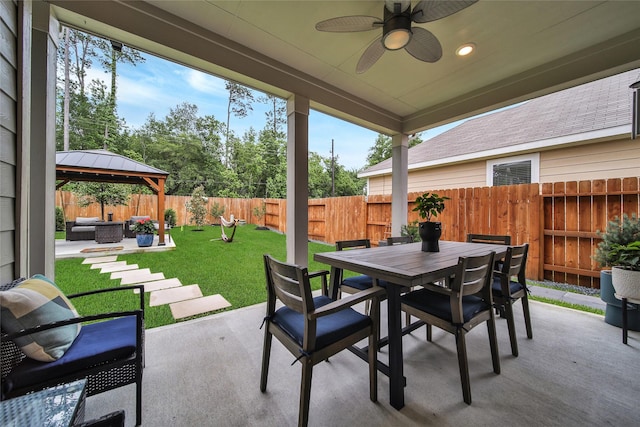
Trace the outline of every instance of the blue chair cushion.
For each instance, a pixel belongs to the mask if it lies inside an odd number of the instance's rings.
[[[360,290],[365,290],[370,289],[373,285],[373,280],[370,276],[364,275],[355,276],[344,279],[342,283],[347,286]],[[379,280],[378,283],[379,286],[385,288],[387,287],[387,282],[383,280]]]
[[[401,296],[401,302],[422,311],[447,321],[452,322],[451,305],[449,296],[426,289],[420,289]],[[486,302],[479,297],[472,295],[462,297],[463,319],[465,323],[472,319],[478,313],[491,307]]]
[[[368,327],[371,323],[370,317],[357,312],[351,308],[347,308],[338,312],[322,317],[317,320],[316,331],[316,350],[323,348],[344,338],[364,328]],[[271,322],[277,325],[302,347],[304,336],[304,316],[301,314],[285,306],[278,309],[271,318]],[[315,307],[318,308],[333,302],[329,297],[323,296],[318,296],[313,299]]]
[[[27,358],[13,368],[5,380],[3,386],[5,395],[12,390],[30,386],[72,374],[98,364],[113,360],[121,360],[135,354],[136,348],[136,333],[137,327],[136,316],[126,316],[86,325],[82,327],[78,336],[71,346],[60,359],[52,362],[40,362]]]
[[[500,297],[504,296],[502,291],[500,278],[495,276],[492,285],[492,291],[494,296]],[[514,281],[510,281],[509,286],[510,294],[513,294],[523,289],[523,286],[518,282]]]

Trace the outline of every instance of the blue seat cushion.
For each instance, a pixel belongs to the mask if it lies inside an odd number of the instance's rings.
[[[450,297],[447,295],[431,291],[427,289],[420,289],[401,296],[401,302],[424,312],[453,323],[451,309]],[[479,312],[489,309],[490,307],[482,298],[472,295],[462,297],[463,319],[465,323],[472,319]]]
[[[365,290],[370,289],[373,285],[373,278],[369,276],[365,275],[359,275],[357,276],[349,277],[343,280],[343,285],[360,290]],[[380,287],[387,288],[387,282],[383,280],[378,280],[378,284]]]
[[[348,308],[340,311],[317,319],[316,332],[316,350],[321,349],[342,339],[364,328],[368,327],[371,323],[371,319],[367,316],[357,312],[350,308]],[[301,314],[285,306],[278,309],[271,318],[271,322],[277,325],[302,347],[304,336],[304,316]],[[323,296],[318,296],[313,299],[315,307],[318,308],[333,302],[329,297]]]
[[[494,277],[492,285],[492,291],[494,296],[500,297],[504,296],[502,291],[501,282],[499,277]],[[510,294],[513,294],[523,289],[523,286],[518,282],[514,281],[510,281],[509,286]]]
[[[136,348],[136,316],[126,316],[83,326],[74,342],[61,358],[52,362],[40,362],[27,358],[11,370],[3,385],[5,395],[13,390],[31,386],[82,371],[88,367],[113,360],[121,360],[135,354]]]

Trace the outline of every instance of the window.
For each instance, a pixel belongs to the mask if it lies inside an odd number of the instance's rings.
[[[512,157],[493,160],[487,162],[487,185],[494,186],[535,183],[539,181],[539,154],[536,154]]]

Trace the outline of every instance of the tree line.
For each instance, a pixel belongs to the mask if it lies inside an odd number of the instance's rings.
[[[136,66],[146,60],[140,52],[132,48],[69,28],[63,27],[58,57],[59,62],[58,71],[56,129],[57,150],[103,149],[132,158],[170,173],[165,185],[166,195],[190,195],[195,187],[202,186],[206,195],[218,197],[269,198],[286,198],[286,100],[267,94],[260,94],[235,82],[227,81],[224,86],[228,93],[227,114],[223,120],[200,113],[197,105],[185,101],[173,107],[165,117],[148,116],[144,124],[138,128],[130,128],[117,111],[118,65],[126,63]],[[362,194],[365,181],[356,177],[358,170],[349,170],[339,163],[339,159],[309,152],[309,197],[316,198]],[[144,192],[144,189],[115,190],[113,184],[73,183],[71,189],[96,201],[107,204],[122,204],[127,192]],[[239,136],[231,126],[231,118],[245,118],[257,103],[267,104],[263,129],[250,129]],[[380,134],[368,152],[367,165],[375,164],[391,156],[391,138]],[[88,71],[93,67],[99,67],[110,76],[110,86],[97,79],[87,81]]]

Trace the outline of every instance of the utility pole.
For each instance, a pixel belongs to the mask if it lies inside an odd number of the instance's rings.
[[[335,168],[334,145],[334,141],[332,138],[331,151],[331,161],[332,181],[332,197],[335,197]]]

